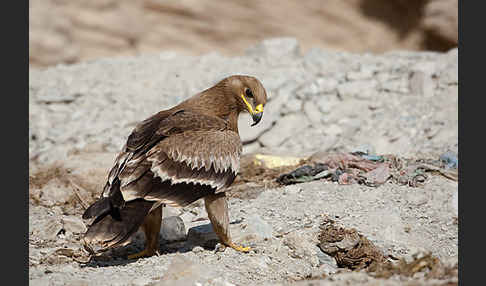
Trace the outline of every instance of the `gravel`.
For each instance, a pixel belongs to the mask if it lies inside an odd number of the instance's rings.
[[[164,244],[160,256],[128,261],[121,254],[132,253],[143,248],[143,236],[139,231],[130,246],[114,251],[112,259],[84,264],[76,261],[83,255],[80,234],[84,229],[79,217],[83,209],[72,187],[62,176],[75,178],[81,200],[91,200],[98,195],[114,157],[137,122],[190,96],[231,74],[250,74],[259,78],[267,89],[270,99],[261,124],[248,133],[248,116],[240,118],[240,133],[246,142],[245,151],[306,156],[316,151],[343,151],[370,150],[375,154],[392,154],[406,157],[438,159],[444,153],[458,155],[458,102],[457,49],[442,53],[400,51],[382,54],[358,54],[312,49],[303,55],[295,38],[267,39],[249,50],[245,56],[228,58],[214,53],[196,57],[165,53],[123,58],[109,58],[67,66],[61,65],[43,70],[29,70],[29,139],[30,177],[41,177],[42,172],[48,172],[54,162],[68,171],[48,178],[44,183],[30,184],[29,232],[29,280],[32,285],[194,285],[280,285],[291,283],[310,286],[309,278],[321,279],[312,285],[347,285],[359,283],[366,285],[402,285],[414,281],[422,285],[435,285],[449,281],[410,277],[373,278],[364,272],[345,271],[317,247],[319,227],[325,218],[330,218],[347,228],[354,228],[368,239],[388,257],[401,257],[420,252],[430,252],[440,260],[457,262],[458,246],[457,203],[458,183],[441,176],[430,176],[424,185],[416,188],[387,183],[375,188],[318,181],[275,188],[264,188],[253,198],[229,198],[231,231],[236,242],[253,249],[246,255],[229,248],[220,251],[201,201],[182,209],[169,209],[164,212],[164,222],[173,224],[179,231]]]

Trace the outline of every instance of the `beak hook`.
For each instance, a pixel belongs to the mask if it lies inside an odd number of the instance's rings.
[[[258,112],[260,113],[255,113],[252,115],[253,123],[251,126],[255,126],[256,125],[261,121],[263,114],[263,112]]]

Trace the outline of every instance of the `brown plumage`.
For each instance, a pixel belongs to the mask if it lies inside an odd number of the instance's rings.
[[[146,237],[146,249],[128,258],[154,255],[157,250],[161,219],[161,210],[164,205],[185,206],[201,198],[205,198],[205,205],[214,229],[223,243],[240,251],[249,250],[233,244],[229,233],[227,207],[225,188],[232,184],[239,170],[239,162],[242,146],[238,132],[238,116],[240,112],[249,111],[256,125],[261,119],[267,99],[266,91],[260,82],[254,77],[236,75],[225,78],[214,86],[195,95],[170,109],[161,111],[138,124],[129,136],[127,142],[118,155],[111,170],[100,198],[87,209],[83,215],[84,219],[94,218],[84,237],[85,243],[90,250],[94,244],[104,250],[127,243],[128,238],[142,226]]]

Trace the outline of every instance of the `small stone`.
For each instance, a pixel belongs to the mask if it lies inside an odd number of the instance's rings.
[[[440,156],[439,160],[445,164],[446,164],[447,167],[452,168],[457,168],[458,166],[458,158],[456,154],[452,151],[449,150]]]
[[[76,216],[65,216],[62,218],[63,228],[67,231],[73,233],[85,233],[87,229],[84,223],[80,217]]]
[[[375,148],[372,145],[368,144],[362,144],[352,149],[351,153],[363,154],[367,155],[371,155],[376,154]]]
[[[63,225],[60,220],[56,219],[57,218],[54,218],[50,219],[46,226],[45,231],[43,232],[46,238],[49,239],[53,240],[57,238],[57,236],[61,231],[63,229]]]
[[[319,265],[319,260],[317,256],[317,252],[314,244],[310,243],[304,236],[298,233],[298,231],[293,231],[286,235],[283,241],[284,245],[288,246],[290,250],[290,255],[295,258],[304,259],[310,262],[313,267]]]
[[[337,268],[337,264],[335,259],[331,256],[321,251],[321,249],[317,246],[315,246],[316,250],[316,254],[318,258],[320,266],[321,265],[325,264],[333,268]]]
[[[186,233],[184,221],[178,216],[170,216],[168,217],[163,219],[162,222],[160,234],[161,234],[163,240],[171,242],[174,241],[181,241],[186,239]]]
[[[154,282],[150,279],[145,277],[138,277],[134,279],[131,282],[132,285],[139,286],[148,285],[152,282]]]
[[[246,223],[246,227],[242,233],[245,238],[244,240],[257,239],[257,240],[268,239],[272,238],[273,230],[272,226],[269,224],[258,215],[256,214],[252,214],[247,218]]]
[[[200,246],[196,246],[191,250],[195,253],[199,253],[204,251],[204,248]]]

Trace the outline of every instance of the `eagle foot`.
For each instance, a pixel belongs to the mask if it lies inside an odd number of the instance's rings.
[[[132,254],[127,256],[128,259],[136,259],[144,257],[148,257],[152,256],[156,254],[158,254],[158,252],[152,249],[147,249],[147,248],[142,251],[134,254]]]
[[[228,246],[239,252],[241,252],[248,253],[251,249],[250,247],[246,247],[240,246],[232,243],[231,242]]]

